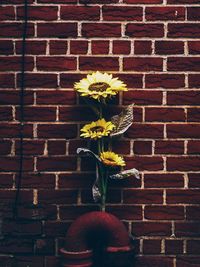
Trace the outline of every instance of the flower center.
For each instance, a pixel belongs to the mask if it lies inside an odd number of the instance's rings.
[[[96,82],[98,83],[94,83],[89,86],[89,90],[92,91],[102,92],[106,90],[109,86],[107,83],[103,82]]]
[[[91,130],[91,131],[96,132],[103,132],[104,128],[100,126],[94,126],[96,127],[92,127]]]

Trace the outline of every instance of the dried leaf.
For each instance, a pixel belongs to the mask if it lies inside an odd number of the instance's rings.
[[[132,124],[133,122],[133,105],[135,104],[132,104],[128,106],[118,115],[113,116],[111,119],[112,122],[116,127],[110,135],[111,136],[115,136],[123,134]]]
[[[101,159],[98,157],[99,156],[95,154],[95,153],[90,150],[86,148],[78,148],[77,150],[77,154],[84,153],[88,154],[95,158],[96,161],[97,159],[97,162],[101,162]]]
[[[118,180],[124,179],[128,177],[133,175],[133,177],[134,175],[136,179],[140,179],[139,171],[137,169],[133,168],[133,169],[123,171],[119,173],[112,175],[109,176],[111,179]]]

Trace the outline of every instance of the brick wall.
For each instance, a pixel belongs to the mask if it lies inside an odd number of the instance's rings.
[[[20,211],[25,219],[13,222],[9,207],[14,201],[19,163],[19,101],[21,58],[21,42],[23,15],[23,0],[1,0],[0,15],[0,121],[0,196],[4,217],[4,234],[6,238],[0,241],[0,266],[5,267],[14,262],[14,267],[58,267],[58,250],[62,245],[66,230],[72,221],[80,215],[88,211],[97,209],[91,198],[90,187],[94,178],[94,165],[89,158],[77,158],[75,151],[78,146],[85,145],[85,140],[79,140],[79,124],[91,119],[90,113],[78,100],[73,90],[73,83],[92,70],[108,71],[119,77],[128,84],[129,91],[119,98],[119,105],[127,105],[134,102],[135,121],[122,140],[114,145],[116,151],[125,155],[128,167],[138,168],[141,173],[141,181],[131,179],[111,184],[107,209],[124,221],[136,240],[136,267],[187,267],[200,266],[200,242],[199,238],[200,226],[200,179],[199,169],[200,161],[200,114],[198,106],[200,102],[200,0],[80,0],[77,4],[77,0],[29,0],[29,15],[26,66],[26,76],[24,144],[25,156],[20,203],[31,204],[42,204],[47,215],[44,220],[30,221],[28,210],[20,206]]]

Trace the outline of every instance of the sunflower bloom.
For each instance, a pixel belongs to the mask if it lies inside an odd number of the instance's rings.
[[[113,78],[112,74],[102,73],[98,71],[87,75],[87,77],[82,79],[74,85],[74,89],[82,95],[80,96],[86,96],[97,100],[100,101],[109,97],[111,97],[115,95],[120,91],[126,91],[128,90],[126,86],[122,81],[117,78]]]
[[[106,122],[105,119],[100,119],[96,121],[89,124],[83,125],[85,126],[81,129],[81,133],[82,132],[80,136],[85,138],[98,139],[109,135],[115,127],[115,125],[111,122]]]
[[[106,165],[113,167],[120,166],[124,166],[126,165],[124,160],[123,157],[122,157],[117,154],[113,152],[108,151],[106,152],[102,152],[100,155],[100,157],[103,163]]]

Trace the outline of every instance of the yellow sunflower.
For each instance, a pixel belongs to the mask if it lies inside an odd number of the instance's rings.
[[[84,125],[84,126],[81,130],[82,134],[79,136],[86,138],[96,139],[101,138],[104,136],[108,136],[110,133],[115,127],[115,125],[111,122],[106,122],[105,119],[100,119],[96,121],[89,124]]]
[[[119,166],[124,166],[126,165],[124,160],[123,157],[122,157],[117,154],[113,152],[108,151],[106,152],[102,152],[100,155],[100,157],[103,163],[106,165],[114,167]]]
[[[112,96],[117,94],[120,91],[126,91],[128,90],[126,86],[122,81],[117,78],[113,78],[112,74],[102,73],[98,71],[91,74],[88,74],[87,77],[82,79],[78,82],[74,84],[74,89],[82,95],[80,96],[85,96],[101,101],[101,99],[105,99]]]

